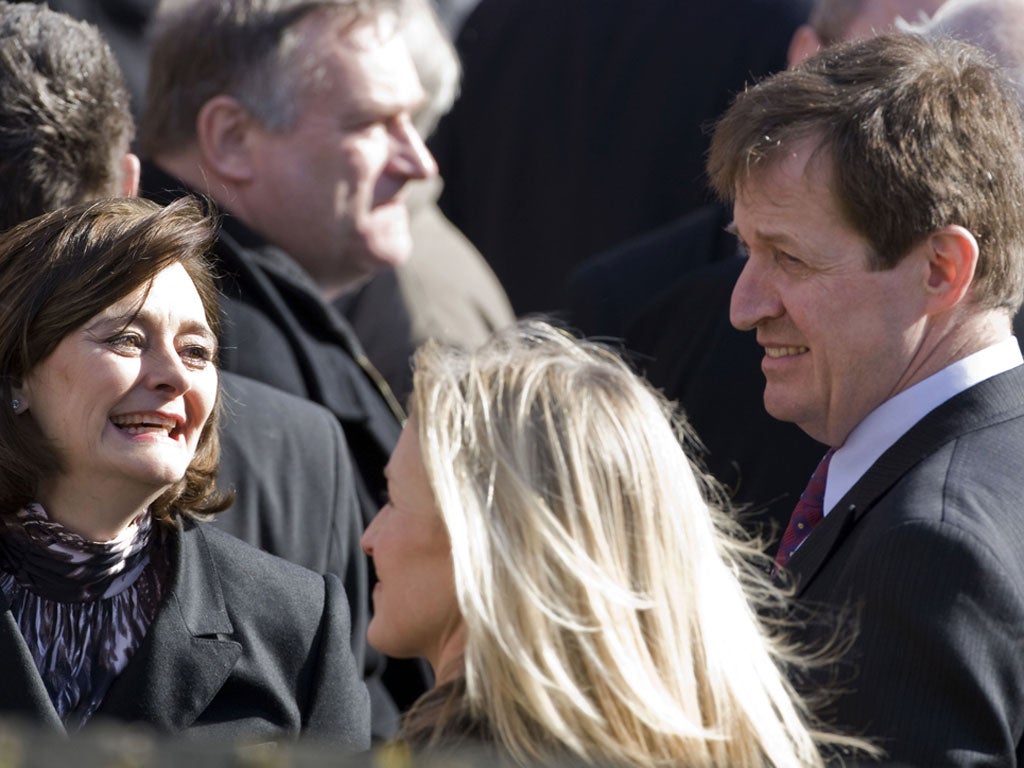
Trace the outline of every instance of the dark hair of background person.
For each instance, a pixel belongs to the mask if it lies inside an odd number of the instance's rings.
[[[816,144],[815,158],[827,167],[834,198],[847,223],[869,240],[873,268],[892,269],[921,238],[954,221],[975,235],[981,251],[972,291],[979,306],[1017,311],[1024,293],[1024,206],[1013,204],[1024,187],[1020,163],[1006,163],[1004,158],[1019,155],[1024,142],[1015,93],[1003,77],[993,77],[994,63],[981,51],[954,40],[928,40],[912,35],[886,35],[874,39],[835,46],[797,68],[782,73],[739,96],[715,129],[709,160],[709,174],[717,194],[731,201],[748,178],[769,167],[796,144],[807,140]],[[850,52],[855,46],[860,55],[852,63]]]
[[[85,203],[48,213],[17,226],[0,237],[0,402],[10,403],[13,389],[68,336],[105,308],[146,285],[167,266],[182,264],[197,288],[209,326],[216,333],[219,328],[218,294],[206,258],[216,232],[213,222],[197,201],[185,197],[164,208],[143,199],[127,198]],[[61,460],[31,419],[18,418],[10,407],[0,409],[0,514],[10,514],[34,501],[40,481],[61,471]],[[219,456],[217,429],[219,401],[206,423],[185,476],[152,504],[154,518],[168,525],[179,515],[197,515],[218,512],[230,505],[230,498],[216,493],[214,483]]]
[[[50,11],[45,5],[4,3],[0,15],[0,99],[5,117],[0,126],[0,231],[36,215],[86,199],[119,194],[119,172],[133,132],[129,95],[116,59],[97,28]]]

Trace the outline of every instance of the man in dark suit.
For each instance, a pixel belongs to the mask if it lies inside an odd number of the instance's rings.
[[[1024,523],[1020,505],[1024,460],[1024,366],[1009,323],[1024,294],[1024,130],[1010,85],[984,55],[962,43],[895,34],[834,47],[742,94],[715,128],[708,171],[717,193],[734,203],[734,226],[749,255],[733,292],[730,315],[737,328],[756,331],[766,382],[764,401],[767,411],[831,447],[796,510],[776,559],[781,578],[792,581],[803,607],[850,612],[857,619],[843,664],[835,667],[840,683],[827,716],[833,723],[875,737],[892,758],[916,765],[1015,765],[1024,754]]]
[[[216,250],[224,323],[220,343],[222,367],[326,406],[340,423],[352,453],[364,524],[376,513],[384,489],[383,469],[400,432],[401,408],[376,370],[370,365],[352,329],[329,302],[343,291],[407,258],[411,245],[403,188],[409,180],[433,177],[437,168],[410,121],[423,93],[401,35],[396,5],[385,0],[363,3],[293,0],[212,2],[200,0],[162,6],[153,18],[147,97],[140,126],[139,145],[144,158],[141,194],[162,202],[187,190],[203,192],[224,214]],[[423,690],[423,680],[398,681],[390,688],[403,705]]]

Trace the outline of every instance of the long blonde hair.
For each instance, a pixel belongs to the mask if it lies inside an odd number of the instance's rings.
[[[465,685],[458,716],[484,725],[501,749],[523,764],[558,756],[606,765],[817,766],[823,763],[802,708],[778,667],[781,652],[769,641],[750,601],[751,589],[766,591],[765,580],[750,563],[755,551],[735,537],[725,516],[709,502],[703,475],[692,466],[681,444],[692,438],[669,404],[611,352],[535,321],[519,323],[470,355],[429,345],[417,353],[412,408],[426,470],[451,539],[457,597],[466,624]]]

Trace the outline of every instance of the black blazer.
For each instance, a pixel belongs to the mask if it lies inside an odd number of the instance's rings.
[[[350,453],[338,422],[326,408],[241,376],[221,371],[222,420],[220,434],[222,452],[218,476],[219,488],[236,491],[235,504],[212,519],[212,524],[261,549],[319,573],[333,573],[342,580],[350,608],[352,650],[371,694],[373,737],[386,740],[397,732],[399,712],[380,679],[385,667],[384,657],[366,644],[366,630],[370,619],[368,562],[359,545],[363,527]]]
[[[836,506],[792,558],[789,567],[801,606],[814,609],[850,607],[857,621],[857,632],[846,661],[831,670],[842,690],[826,714],[831,721],[877,738],[893,759],[920,766],[1016,766],[1024,761],[1024,438],[1024,367],[1019,367],[970,388],[929,413],[882,456]],[[820,638],[819,631],[804,636]]]
[[[367,561],[359,546],[363,527],[355,489],[351,457],[342,431],[330,412],[315,404],[239,375],[221,372],[222,419],[220,427],[221,461],[218,473],[219,488],[236,491],[235,504],[212,519],[212,524],[263,550],[319,573],[332,573],[342,579],[351,607],[354,652],[361,661],[368,618],[367,597]]]
[[[306,737],[327,740],[356,751],[369,748],[369,700],[350,649],[348,612],[341,587],[334,575],[322,576],[262,552],[204,524],[187,521],[171,537],[173,578],[169,589],[140,647],[114,682],[94,718],[151,726],[161,733],[231,741],[260,741]],[[5,600],[0,599],[0,713],[27,718],[60,731],[64,730]]]

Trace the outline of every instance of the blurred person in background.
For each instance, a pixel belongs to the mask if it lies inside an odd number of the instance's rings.
[[[464,70],[460,97],[430,140],[445,185],[440,208],[484,256],[502,284],[517,315],[566,310],[565,280],[572,268],[590,256],[668,222],[713,199],[706,185],[704,162],[709,140],[707,127],[747,83],[784,67],[789,38],[808,15],[811,0],[719,0],[707,3],[672,0],[481,0],[462,26],[456,43]]]

